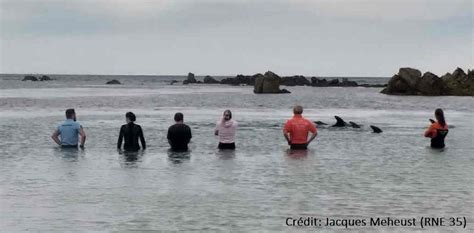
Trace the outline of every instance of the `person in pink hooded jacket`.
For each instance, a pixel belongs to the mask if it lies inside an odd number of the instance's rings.
[[[219,137],[219,143],[218,148],[221,149],[229,149],[234,150],[235,148],[235,137],[237,126],[238,125],[236,121],[232,120],[232,114],[230,110],[225,110],[223,114],[223,118],[219,121],[217,122],[215,130],[215,135]]]

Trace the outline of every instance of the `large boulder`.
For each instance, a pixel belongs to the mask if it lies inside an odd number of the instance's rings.
[[[284,91],[280,90],[279,86],[280,84],[281,78],[277,75],[271,71],[267,71],[264,75],[258,74],[255,80],[254,91],[254,93],[260,94],[263,93],[288,93],[290,92],[286,90]]]
[[[37,79],[36,77],[31,75],[29,75],[25,76],[22,80],[23,81],[38,81],[38,77]]]
[[[183,81],[183,84],[197,83],[197,79],[196,81],[195,76],[193,73],[188,73],[187,78],[187,79]]]
[[[418,81],[421,77],[421,71],[418,70],[413,68],[405,67],[407,68],[400,68],[398,74],[402,80],[408,84],[408,86],[413,87],[415,87]]]
[[[395,95],[424,95],[433,96],[444,95],[467,96],[474,96],[474,76],[470,70],[467,75],[461,68],[457,68],[452,74],[448,73],[440,78],[433,73],[427,72],[421,76],[421,72],[415,69],[409,68],[401,68],[398,73],[392,77],[388,83],[387,87],[382,90],[381,93]]]
[[[117,85],[121,84],[121,82],[115,79],[113,80],[109,80],[111,81],[106,82],[106,84],[113,85]]]
[[[418,95],[417,87],[417,83],[421,78],[421,71],[411,68],[400,68],[398,74],[394,75],[389,81],[388,86],[381,91],[381,93],[395,95]]]
[[[307,86],[311,85],[311,82],[303,76],[299,75],[294,75],[296,76],[284,77],[283,78],[282,77],[280,85],[291,86],[303,86],[307,85]]]
[[[203,83],[210,84],[217,84],[220,82],[218,81],[212,77],[208,75],[204,77],[203,82]]]
[[[424,95],[433,96],[442,95],[444,91],[444,85],[442,79],[430,72],[427,72],[423,74],[423,75],[418,81],[416,85],[416,89],[419,95]]]

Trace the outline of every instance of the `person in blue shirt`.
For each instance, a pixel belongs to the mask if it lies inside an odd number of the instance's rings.
[[[67,109],[65,113],[66,115],[66,119],[64,122],[60,123],[56,130],[53,132],[52,139],[59,145],[64,148],[77,148],[79,141],[79,135],[80,137],[80,148],[84,148],[85,141],[86,139],[86,135],[82,127],[76,120],[76,115],[74,109]]]

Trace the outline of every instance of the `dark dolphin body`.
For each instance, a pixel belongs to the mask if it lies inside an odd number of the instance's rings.
[[[315,124],[320,125],[327,125],[327,124],[321,121],[314,121]]]
[[[337,122],[333,125],[330,126],[333,127],[349,127],[347,126],[354,128],[362,128],[361,125],[351,121],[348,122],[350,123],[345,122],[342,118],[338,116],[334,116]],[[375,133],[381,133],[383,132],[380,128],[376,126],[370,125],[370,127],[373,131]],[[320,126],[329,125],[321,121],[315,121],[313,122]]]
[[[343,119],[338,116],[334,116],[337,121],[336,124],[332,125],[332,127],[344,127],[348,125]]]
[[[370,126],[372,129],[374,133],[382,133],[383,131],[379,128],[375,126],[371,125]]]
[[[349,121],[350,126],[352,126],[354,128],[360,128],[360,125],[357,124],[351,121]]]

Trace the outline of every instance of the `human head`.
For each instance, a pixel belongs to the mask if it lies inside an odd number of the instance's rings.
[[[303,112],[303,107],[299,105],[295,105],[297,106],[294,106],[293,111],[294,114],[302,114]]]
[[[71,119],[75,120],[76,118],[75,114],[75,110],[73,109],[68,109],[65,111],[66,119]]]
[[[130,112],[127,112],[125,115],[127,122],[134,122],[136,121],[136,117],[134,113]]]
[[[445,124],[445,122],[444,113],[442,109],[439,108],[435,110],[435,116],[437,120],[440,124],[444,126]]]
[[[174,116],[175,123],[176,122],[182,122],[184,117],[182,113],[181,112],[177,112]]]
[[[223,116],[224,120],[228,121],[228,120],[232,119],[232,112],[229,110],[225,110],[223,114]]]

